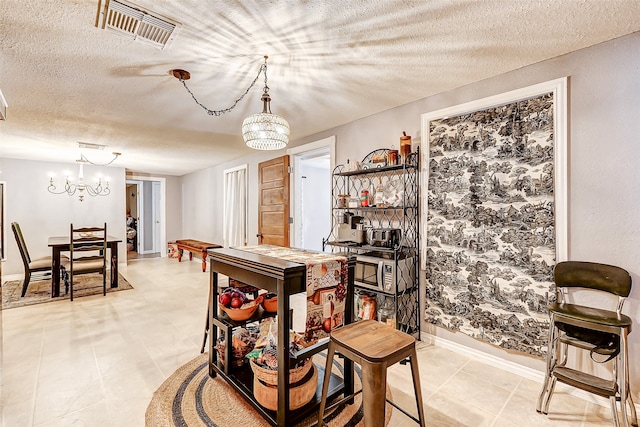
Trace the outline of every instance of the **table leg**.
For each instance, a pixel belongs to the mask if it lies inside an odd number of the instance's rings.
[[[111,288],[117,288],[118,286],[118,244],[119,243],[115,242],[110,244],[111,260],[111,271],[110,284]]]
[[[60,283],[61,263],[60,259],[61,251],[59,247],[54,246],[52,249],[52,276],[51,293],[52,297],[58,297],[60,294]]]

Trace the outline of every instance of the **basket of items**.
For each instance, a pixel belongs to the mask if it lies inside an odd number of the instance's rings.
[[[277,386],[278,382],[278,378],[277,364],[275,369],[270,368],[260,364],[256,359],[249,359],[251,368],[254,374],[254,377],[267,384]],[[307,358],[289,370],[289,380],[290,384],[295,383],[303,379],[311,369],[312,362],[310,358]],[[276,346],[271,347],[274,353],[276,352]],[[273,355],[272,358],[277,358],[277,355]]]
[[[277,323],[271,319],[268,319],[261,324],[261,336],[255,344],[254,349],[246,356],[250,361],[250,365],[254,375],[253,390],[256,401],[266,408],[272,410],[277,410],[278,404],[278,371],[277,348]],[[291,331],[289,353],[291,360],[289,375],[289,394],[290,398],[289,409],[294,410],[303,406],[315,396],[318,380],[318,372],[312,360],[308,358],[295,362],[294,353],[303,348],[304,344],[300,335]]]
[[[239,367],[247,363],[248,360],[245,356],[254,349],[255,344],[259,336],[259,329],[255,326],[249,326],[245,328],[236,328],[233,330],[231,343],[232,347],[231,351],[232,355],[232,365]],[[225,361],[225,351],[226,341],[224,336],[219,337],[215,348],[218,354],[219,359],[224,365]]]

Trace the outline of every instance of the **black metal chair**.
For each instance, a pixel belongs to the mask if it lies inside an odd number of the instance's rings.
[[[70,258],[68,264],[69,286],[70,300],[73,301],[74,295],[74,286],[73,284],[75,275],[91,273],[101,273],[103,281],[103,295],[106,295],[106,279],[108,262],[107,261],[107,225],[105,222],[104,227],[88,227],[74,228],[73,224],[70,225]]]
[[[16,241],[24,266],[25,274],[22,288],[21,297],[24,297],[26,293],[32,277],[32,275],[37,275],[39,278],[44,279],[51,278],[52,272],[52,257],[50,256],[41,257],[32,260],[30,255],[19,224],[16,222],[12,222],[11,227],[15,237]],[[62,267],[61,271],[57,274],[61,274],[63,278],[66,274],[64,267]]]
[[[587,262],[568,261],[558,263],[554,270],[557,300],[548,306],[550,318],[549,337],[545,380],[536,407],[537,411],[547,415],[556,380],[572,386],[609,399],[613,415],[613,420],[616,427],[620,425],[617,402],[620,402],[620,412],[623,426],[638,425],[636,412],[629,386],[629,369],[627,335],[631,330],[632,322],[631,318],[621,313],[624,301],[631,291],[632,281],[628,272],[621,268],[609,265]],[[581,288],[617,296],[617,307],[614,311],[568,303],[569,291],[577,288]],[[611,379],[602,378],[591,373],[594,366],[588,363],[577,363],[567,366],[568,350],[569,346],[587,352],[595,362],[612,364]],[[627,405],[631,415],[631,424],[628,417]],[[607,296],[603,295],[599,300],[605,300]]]

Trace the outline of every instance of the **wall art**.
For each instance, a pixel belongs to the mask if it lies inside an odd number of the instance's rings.
[[[548,323],[547,304],[553,296],[552,270],[556,262],[566,259],[566,93],[567,79],[563,78],[422,115],[422,169],[423,187],[421,231],[422,239],[422,266],[426,275],[425,321],[507,349],[542,357],[546,354]]]

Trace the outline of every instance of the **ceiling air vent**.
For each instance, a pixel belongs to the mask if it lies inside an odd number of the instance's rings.
[[[106,4],[103,16],[102,28],[111,30],[130,38],[148,43],[158,48],[162,49],[166,47],[179,26],[180,25],[155,13],[143,10],[135,6],[120,1],[110,0]]]

